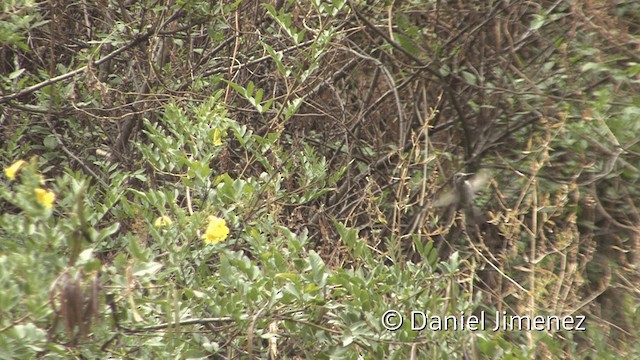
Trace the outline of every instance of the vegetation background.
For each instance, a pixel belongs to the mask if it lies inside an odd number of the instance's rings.
[[[440,359],[611,359],[640,357],[639,318],[640,155],[640,2],[628,0],[524,1],[319,1],[244,1],[6,0],[0,6],[0,165],[5,169],[0,185],[0,359],[104,358]],[[397,331],[384,330],[380,318],[390,308],[406,314],[415,309],[439,316],[497,310],[520,316],[585,315],[587,331],[411,331],[408,321]],[[488,182],[473,200],[484,221],[475,226],[454,206],[433,206],[452,186],[453,175],[459,171],[487,173]]]

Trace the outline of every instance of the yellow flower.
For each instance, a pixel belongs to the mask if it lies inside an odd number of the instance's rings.
[[[11,180],[15,180],[16,173],[25,162],[24,160],[18,160],[10,166],[4,169],[4,171],[7,177]]]
[[[209,216],[208,218],[209,222],[207,228],[203,237],[205,243],[218,243],[226,239],[230,231],[226,224],[225,220],[215,216]]]
[[[36,188],[38,189],[35,189],[36,196],[36,200],[40,203],[46,208],[51,209],[55,200],[55,195],[53,192],[40,188]]]
[[[172,224],[172,222],[171,218],[165,215],[155,219],[154,224],[154,226],[160,228],[165,227],[171,224]]]
[[[222,139],[222,132],[220,129],[216,128],[213,133],[213,143],[215,146],[219,146],[223,144]]]

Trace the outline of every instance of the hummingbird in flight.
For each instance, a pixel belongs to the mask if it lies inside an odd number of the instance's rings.
[[[454,175],[453,180],[454,188],[437,199],[434,203],[434,207],[447,207],[451,206],[458,210],[464,210],[466,216],[468,221],[478,221],[482,215],[480,211],[474,204],[474,197],[476,192],[484,187],[488,182],[490,177],[488,173],[484,172],[474,173],[467,173],[459,172]]]

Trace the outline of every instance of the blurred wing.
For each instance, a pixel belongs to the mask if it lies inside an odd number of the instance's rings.
[[[456,192],[454,191],[449,191],[438,198],[433,204],[434,207],[445,207],[450,205],[458,201],[458,197]]]
[[[472,194],[484,188],[488,183],[491,177],[489,172],[485,171],[481,171],[467,181],[471,189]],[[457,192],[454,190],[452,190],[439,197],[433,204],[434,207],[445,207],[453,204],[458,202],[459,198]]]
[[[487,171],[482,171],[478,173],[471,179],[467,181],[469,182],[472,192],[473,193],[474,193],[483,188],[486,186],[490,179],[490,175]]]

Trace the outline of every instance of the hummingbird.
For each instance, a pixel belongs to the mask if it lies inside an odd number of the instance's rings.
[[[482,216],[481,212],[474,204],[474,199],[475,193],[486,185],[489,180],[489,174],[485,172],[473,173],[467,173],[459,172],[454,175],[453,179],[454,189],[446,193],[435,201],[434,207],[447,207],[452,206],[456,210],[464,210],[467,220],[475,223],[479,223]]]
[[[477,173],[456,173],[453,177],[453,189],[435,200],[434,205],[438,207],[447,207],[447,216],[452,216],[460,210],[464,215],[464,219],[460,225],[464,227],[469,240],[476,244],[482,244],[480,248],[486,261],[496,260],[499,266],[507,243],[497,227],[488,222],[489,218],[488,214],[474,205],[475,194],[486,186],[491,177],[489,172],[481,171]],[[501,275],[496,271],[497,267],[493,265],[480,268],[477,273],[477,285],[487,293],[491,302],[497,303],[501,298],[499,294],[502,288]],[[457,227],[448,239],[460,238],[461,229]]]

